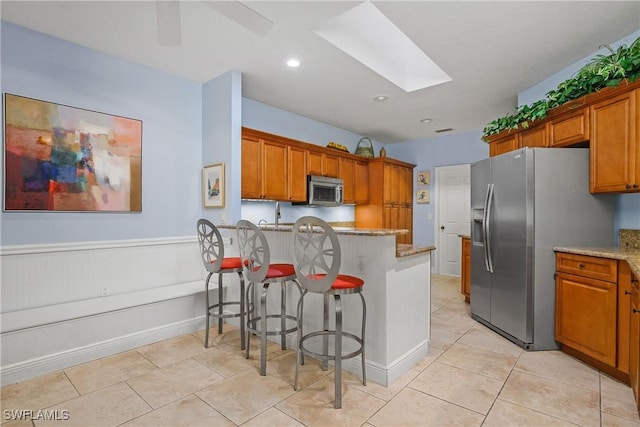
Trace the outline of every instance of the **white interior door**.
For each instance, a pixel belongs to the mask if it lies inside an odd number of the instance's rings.
[[[436,230],[436,256],[439,273],[449,275],[460,275],[461,269],[461,240],[459,235],[470,235],[470,164],[459,165],[436,168],[437,217],[435,222]]]

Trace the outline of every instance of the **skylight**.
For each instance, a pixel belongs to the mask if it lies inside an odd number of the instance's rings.
[[[370,2],[366,1],[344,13],[314,28],[315,33],[407,92],[410,92],[450,81],[450,77],[411,40]]]

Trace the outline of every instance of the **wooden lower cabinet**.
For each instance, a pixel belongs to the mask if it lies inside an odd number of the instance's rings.
[[[629,371],[631,386],[634,392],[637,407],[640,411],[640,291],[637,278],[632,292],[630,306],[630,337],[629,344],[630,348],[629,363]]]
[[[466,302],[470,302],[471,282],[471,248],[470,237],[463,236],[461,240],[461,292],[464,296]]]
[[[564,351],[607,373],[624,382],[638,381],[639,372],[638,364],[640,316],[635,313],[633,295],[635,279],[626,261],[590,256],[557,252],[556,257],[556,284],[555,339],[561,344]]]
[[[558,272],[556,279],[556,301],[555,340],[615,368],[616,365],[616,341],[617,287],[615,283],[607,282]]]

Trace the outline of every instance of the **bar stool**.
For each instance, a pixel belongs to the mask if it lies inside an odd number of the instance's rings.
[[[289,281],[294,283],[302,296],[302,290],[296,279],[295,269],[292,264],[281,263],[271,264],[270,250],[266,238],[260,229],[250,221],[240,220],[237,224],[237,235],[241,260],[245,275],[249,282],[247,289],[247,301],[255,308],[255,284],[262,284],[259,307],[259,316],[249,314],[247,322],[247,329],[249,333],[247,337],[246,355],[249,359],[251,333],[260,336],[261,350],[261,360],[260,375],[266,376],[266,354],[267,336],[280,335],[281,339],[281,348],[286,351],[286,335],[297,330],[297,317],[286,314],[286,285]],[[280,313],[274,314],[267,314],[267,297],[269,285],[273,283],[281,283],[281,306]],[[279,328],[268,329],[268,319],[280,319]],[[287,329],[287,320],[295,321],[295,326]]]
[[[209,221],[205,219],[198,219],[197,224],[198,238],[203,266],[209,273],[206,279],[205,288],[206,305],[207,309],[206,320],[205,348],[208,348],[209,334],[209,325],[210,317],[218,319],[218,334],[222,334],[222,319],[240,317],[241,350],[245,350],[245,316],[247,312],[245,301],[245,285],[241,261],[240,257],[224,257],[224,246],[221,234],[217,228]],[[237,273],[240,280],[240,301],[223,301],[223,275],[228,273]],[[214,273],[218,275],[218,303],[211,305],[209,298],[209,286],[210,278]],[[228,305],[239,305],[239,311],[235,313],[224,313],[223,308]]]
[[[304,356],[308,355],[322,361],[323,369],[327,369],[328,360],[333,360],[335,365],[335,397],[334,408],[339,409],[342,405],[342,383],[341,379],[342,361],[360,355],[362,360],[362,382],[366,386],[365,343],[366,305],[362,291],[365,281],[353,276],[339,274],[341,262],[341,249],[336,233],[324,220],[311,216],[305,216],[296,221],[293,230],[293,239],[294,265],[298,280],[304,290],[298,304],[298,343],[294,387],[297,391],[299,366],[304,363]],[[341,296],[356,293],[360,296],[362,303],[362,312],[361,337],[343,330]],[[323,313],[323,327],[321,331],[303,333],[303,324],[304,298],[309,292],[322,294],[324,298]],[[317,336],[323,336],[322,353],[315,353],[304,346],[306,340]],[[334,300],[335,330],[329,330],[329,300],[332,295]],[[347,338],[357,343],[357,349],[349,353],[343,353],[343,338]],[[334,336],[334,350],[332,354],[328,347],[328,338]]]

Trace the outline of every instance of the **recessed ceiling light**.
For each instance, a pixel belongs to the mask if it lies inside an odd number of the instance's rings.
[[[292,59],[287,60],[286,65],[292,68],[294,68],[299,67],[301,64],[299,60],[294,58],[290,58]]]
[[[425,119],[421,119],[420,122],[425,123],[429,123],[433,120],[429,118],[423,118]]]
[[[437,133],[448,132],[453,130],[453,128],[442,128],[444,129],[438,129],[434,131]]]
[[[389,98],[387,96],[383,95],[379,95],[374,97],[374,100],[379,101],[385,101]]]

